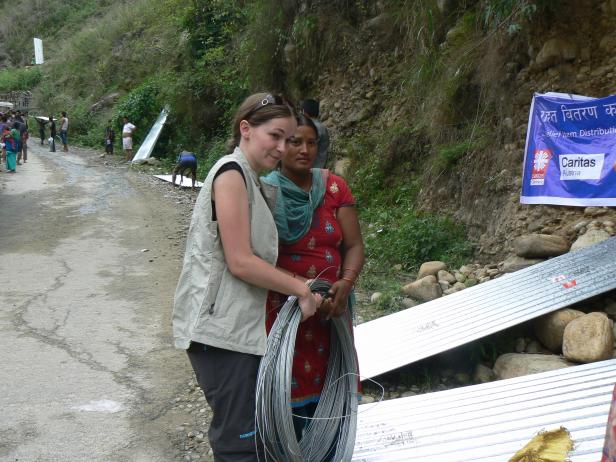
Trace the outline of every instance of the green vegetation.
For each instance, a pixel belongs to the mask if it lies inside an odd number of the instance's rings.
[[[429,164],[431,156],[429,145],[419,129],[403,124],[395,124],[387,129],[354,139],[345,148],[349,153],[354,166],[351,186],[358,202],[366,247],[367,261],[363,274],[361,287],[367,290],[381,289],[394,274],[393,265],[399,265],[405,271],[415,271],[423,261],[442,260],[454,266],[463,264],[471,256],[471,247],[466,238],[464,227],[446,217],[419,211],[414,207],[419,189],[424,163]],[[453,165],[473,144],[465,140],[458,145],[443,149],[445,160]],[[384,298],[378,303],[383,310],[392,305],[398,306],[399,284],[384,291]]]
[[[145,132],[143,123],[155,119],[164,105],[159,96],[160,90],[156,81],[148,80],[143,83],[131,91],[119,101],[116,107],[116,111],[115,120],[116,124],[121,123],[123,117],[128,117],[128,119],[138,126],[142,128],[135,136],[135,142],[139,142],[144,138]]]
[[[368,231],[365,235],[368,258],[382,266],[394,264],[401,264],[404,269],[417,269],[418,265],[426,261],[439,260],[449,262],[454,266],[462,264],[470,254],[470,248],[466,240],[464,228],[450,219],[432,215],[396,209],[391,211],[381,211],[369,225]]]
[[[0,91],[30,90],[40,83],[43,74],[39,68],[11,68],[0,71]]]
[[[435,171],[440,173],[452,169],[457,163],[461,159],[467,155],[472,153],[481,151],[487,147],[489,143],[488,136],[479,130],[475,130],[475,132],[470,134],[470,138],[442,146],[438,149],[433,164]]]
[[[558,0],[490,0],[484,2],[481,6],[481,11],[484,25],[489,28],[497,28],[505,26],[508,34],[513,35],[521,30],[521,22],[530,20],[539,13],[552,12],[559,2]]]

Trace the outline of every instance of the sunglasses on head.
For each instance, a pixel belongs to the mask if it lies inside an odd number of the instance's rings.
[[[261,108],[262,107],[268,105],[268,104],[273,105],[281,105],[285,104],[284,98],[278,95],[267,94],[261,101],[260,104],[259,102]]]
[[[288,106],[288,104],[284,98],[278,95],[267,94],[262,100],[258,103],[247,113],[246,118],[248,118],[259,110],[266,106],[271,105],[281,106],[283,105]]]

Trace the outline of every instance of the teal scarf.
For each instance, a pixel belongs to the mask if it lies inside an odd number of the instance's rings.
[[[265,183],[277,187],[276,202],[273,213],[279,236],[279,240],[286,245],[295,243],[307,233],[311,225],[313,213],[322,203],[325,193],[325,182],[327,170],[312,168],[312,184],[310,192],[306,192],[278,171],[274,171],[262,179]]]

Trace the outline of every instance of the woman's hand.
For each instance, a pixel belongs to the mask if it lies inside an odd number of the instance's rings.
[[[317,310],[321,305],[323,301],[322,297],[318,294],[313,294],[306,285],[306,293],[298,298],[298,303],[302,313],[302,322],[306,320],[315,314]]]
[[[340,279],[333,284],[328,292],[329,297],[323,301],[320,311],[324,315],[326,319],[330,319],[333,317],[339,317],[346,311],[347,307],[348,297],[352,289],[352,285],[350,281]]]

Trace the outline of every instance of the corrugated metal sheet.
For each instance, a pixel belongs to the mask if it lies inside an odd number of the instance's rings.
[[[616,288],[616,237],[579,251],[567,254],[430,302],[359,325],[355,329],[355,340],[359,361],[359,368],[362,378],[369,378],[472,341]]]
[[[184,176],[176,175],[176,185],[187,188],[192,186],[192,178]],[[155,177],[167,182],[172,182],[172,175],[152,175]],[[195,187],[201,188],[204,183],[197,181],[195,183]],[[182,182],[180,185],[180,178],[182,178]]]
[[[541,430],[552,430],[562,426],[569,430],[576,446],[570,455],[572,462],[596,462],[600,460],[613,387],[616,380],[616,360],[610,360],[555,371],[378,403],[359,406],[358,429],[353,460],[359,462],[387,461],[438,462],[505,462]]]
[[[161,112],[137,151],[132,160],[133,163],[149,158],[162,130],[167,118],[169,111],[166,106]]]

